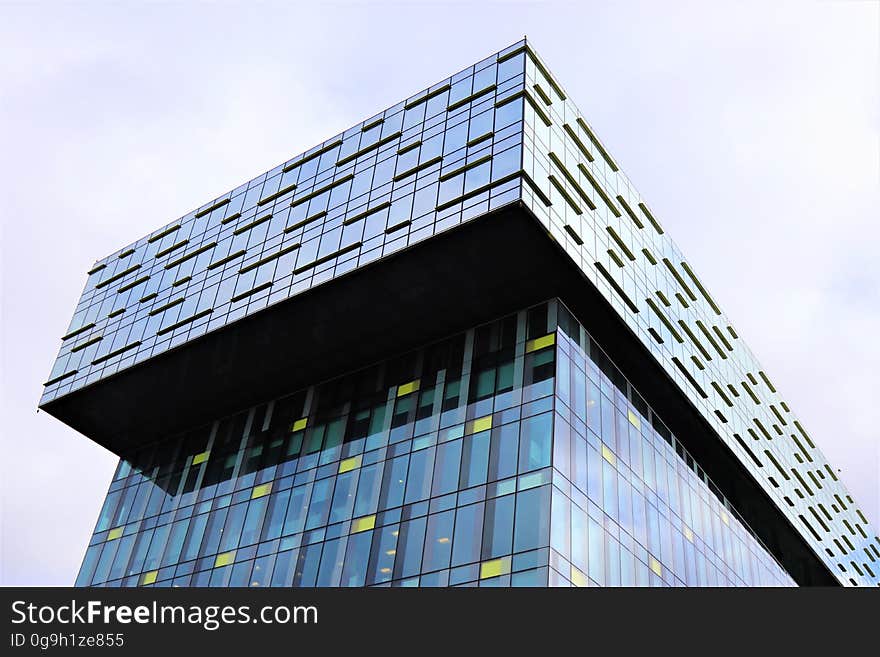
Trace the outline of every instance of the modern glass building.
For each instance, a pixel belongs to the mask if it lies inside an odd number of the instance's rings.
[[[880,585],[880,541],[832,468],[650,209],[530,45],[523,40],[327,140],[94,264],[40,401],[40,407],[121,457],[76,582],[80,586],[701,586]]]

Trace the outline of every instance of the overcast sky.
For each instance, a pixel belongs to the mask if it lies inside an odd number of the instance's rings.
[[[366,117],[527,35],[679,245],[814,439],[842,475],[874,528],[878,526],[880,319],[880,151],[878,2],[652,2],[501,3],[355,3],[291,5],[0,4],[0,216],[2,220],[2,354],[2,500],[0,584],[67,585],[73,582],[117,458],[46,414],[36,412],[36,404],[92,262]]]

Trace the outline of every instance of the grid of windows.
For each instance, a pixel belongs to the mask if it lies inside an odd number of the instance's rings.
[[[699,586],[788,586],[794,584],[703,471],[586,332],[559,303],[554,442],[554,480],[551,528],[551,583],[638,586],[653,584]]]
[[[651,496],[654,479],[622,466],[629,461],[605,428],[589,419],[590,400],[575,402],[563,379],[591,383],[604,414],[621,390],[555,326],[560,305],[553,300],[368,369],[252,408],[182,435],[167,438],[120,461],[76,585],[337,586],[557,585],[566,583],[616,585],[747,584],[791,584],[790,579],[724,505],[656,432],[632,437],[631,450],[640,443],[670,481]],[[677,512],[690,521],[694,551],[677,553],[653,543],[655,535],[634,529],[667,525]],[[726,517],[725,526],[705,526],[668,502],[671,489],[679,492],[708,518]],[[576,468],[604,467],[623,493],[588,487]],[[581,437],[560,423],[569,419],[588,428]],[[680,559],[700,575],[676,569]],[[609,441],[602,451],[586,455],[600,441]],[[573,362],[585,377],[571,376]]]
[[[41,404],[57,398],[277,302],[519,199],[519,176],[522,158],[522,103],[517,101],[524,82],[524,54],[506,57],[509,48],[421,92],[229,192],[94,264],[46,385]]]
[[[502,206],[518,202],[528,207],[601,293],[838,580],[845,585],[880,584],[880,541],[841,481],[653,213],[562,88],[524,40],[423,91],[222,196],[94,265],[41,398],[42,405],[233,321]]]
[[[523,201],[597,288],[761,486],[837,579],[846,585],[871,584],[880,586],[880,541],[842,483],[676,245],[576,107],[531,47],[522,45],[527,56],[524,92]]]

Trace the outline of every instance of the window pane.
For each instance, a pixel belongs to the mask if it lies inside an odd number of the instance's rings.
[[[540,568],[517,573],[515,573],[511,576],[511,586],[516,587],[542,587],[547,586],[547,580],[548,572],[547,568]]]
[[[491,433],[484,431],[477,434],[473,434],[464,438],[462,459],[461,476],[459,487],[464,488],[486,483],[487,471],[489,460]]]
[[[159,568],[159,559],[164,549],[168,534],[170,529],[170,525],[166,525],[156,528],[144,565],[143,570],[153,570]]]
[[[588,445],[587,451],[588,493],[589,498],[595,503],[600,506],[602,505],[603,495],[602,472],[602,464],[603,460],[597,450]]]
[[[427,533],[425,541],[422,571],[428,572],[449,567],[452,548],[454,509],[443,513],[433,515],[428,518]]]
[[[341,578],[340,585],[346,587],[359,587],[364,585],[370,553],[371,542],[373,531],[366,531],[354,534],[349,537],[345,563]]]
[[[570,559],[571,528],[569,523],[571,512],[571,500],[554,487],[552,495],[552,514],[550,544],[553,549],[563,555],[566,559]]]
[[[294,570],[298,561],[298,550],[287,550],[278,554],[276,558],[275,565],[272,573],[271,586],[276,587],[287,587],[292,585]]]
[[[381,473],[382,463],[362,467],[360,478],[358,484],[357,494],[353,514],[354,517],[358,517],[371,514],[376,511],[378,502],[381,480]]]
[[[284,524],[282,535],[288,535],[298,533],[302,531],[304,526],[308,501],[311,494],[312,484],[305,484],[307,485],[297,487],[292,490],[291,496]]]
[[[245,585],[255,587],[265,587],[269,585],[271,575],[273,566],[277,555],[271,554],[255,560],[253,569],[251,573],[250,581]]]
[[[336,523],[350,518],[352,511],[355,498],[354,496],[358,478],[359,470],[354,470],[338,475],[334,492],[329,519],[329,523]]]
[[[368,572],[368,584],[373,584],[391,581],[394,564],[396,559],[399,530],[399,525],[390,525],[377,530],[378,538],[373,543]]]
[[[315,585],[322,547],[322,543],[316,543],[301,548],[293,579],[293,587],[311,587]]]
[[[405,455],[396,458],[391,462],[390,467],[386,465],[380,498],[379,508],[382,509],[394,508],[403,504],[403,495],[405,488],[409,456]]]
[[[546,546],[549,539],[550,517],[550,486],[537,487],[517,494],[514,542],[514,552],[524,551]]]
[[[457,440],[437,446],[432,492],[433,496],[449,493],[457,489],[459,477],[459,467],[461,458],[462,446],[462,440]]]
[[[514,518],[514,495],[509,495],[489,500],[486,504],[483,538],[482,559],[488,559],[510,554],[511,550]]]
[[[605,533],[603,528],[591,518],[588,519],[589,531],[588,537],[589,551],[589,577],[602,586],[605,582],[604,571],[604,549]]]
[[[549,466],[551,457],[552,425],[552,413],[547,413],[528,418],[522,421],[520,440],[519,471],[524,472]]]
[[[92,576],[103,545],[99,544],[88,547],[87,551],[75,583],[76,587],[86,586],[92,582]]]
[[[510,423],[492,430],[492,441],[489,468],[489,481],[507,478],[516,474],[519,437],[519,423]]]
[[[406,491],[405,503],[411,503],[423,500],[428,498],[430,494],[434,455],[434,447],[414,452],[410,458],[410,465]]]
[[[170,536],[161,563],[162,567],[167,566],[178,562],[183,544],[190,521],[190,519],[186,519],[175,522],[172,526]],[[120,559],[118,554],[116,562],[118,564]],[[114,578],[111,572],[111,579],[115,579]],[[121,571],[118,576],[122,576]],[[114,570],[116,569],[116,565],[114,565]]]
[[[328,478],[315,482],[310,503],[306,524],[306,529],[312,529],[327,524],[327,520],[329,512],[329,507],[330,497],[334,481],[333,478]]]
[[[603,469],[603,497],[604,503],[603,507],[606,513],[614,520],[618,520],[618,501],[617,478],[617,473],[613,466],[603,459],[602,463]]]
[[[324,545],[319,573],[317,581],[317,586],[324,587],[329,587],[338,586],[343,568],[347,537],[342,537],[337,539],[326,541]]]
[[[132,575],[141,572],[146,553],[152,538],[152,530],[148,530],[139,534],[136,543],[134,551],[134,555],[130,561],[126,575]],[[97,579],[94,579],[95,583],[97,583]],[[97,570],[96,575],[97,578]]]
[[[267,519],[263,532],[262,540],[269,540],[277,538],[281,535],[284,520],[286,513],[291,491],[287,490],[278,493],[272,494],[269,501],[269,507],[266,515]]]
[[[483,503],[479,503],[456,509],[455,532],[453,546],[453,566],[475,562],[480,559],[480,553],[483,522],[483,515],[484,507]]]
[[[575,567],[585,573],[587,572],[588,552],[587,514],[576,505],[572,503],[571,508],[571,561]]]
[[[103,531],[109,528],[111,521],[115,515],[117,505],[122,494],[122,491],[115,491],[108,494],[100,513],[97,525],[96,524],[95,532]]]
[[[97,584],[105,582],[108,577],[109,571],[115,557],[120,541],[116,540],[103,543],[104,547],[93,578],[93,583]]]
[[[269,498],[264,496],[250,502],[245,520],[239,545],[244,546],[251,545],[259,541],[260,534],[268,503]]]
[[[232,587],[244,587],[249,585],[249,576],[253,566],[252,560],[240,563],[234,564],[228,585]]]
[[[422,517],[411,521],[402,523],[397,549],[399,557],[396,562],[394,573],[396,578],[410,577],[418,574],[421,569],[421,562],[426,524],[426,518]]]

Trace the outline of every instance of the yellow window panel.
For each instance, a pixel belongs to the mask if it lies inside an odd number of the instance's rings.
[[[207,461],[210,455],[210,449],[201,453],[199,453],[193,456],[192,465],[197,465]]]
[[[375,527],[376,516],[375,515],[366,516],[359,518],[353,520],[350,533],[356,533],[369,530]]]
[[[225,566],[231,564],[234,560],[236,553],[235,549],[224,553],[218,554],[215,560],[214,567],[220,567]]]
[[[650,555],[649,560],[651,570],[658,576],[662,576],[662,566],[658,560]]]
[[[525,352],[528,353],[548,347],[555,344],[555,333],[550,333],[548,335],[530,340],[526,342]]]
[[[291,427],[291,431],[294,432],[302,430],[306,428],[308,420],[307,418],[302,418],[295,421]]]
[[[271,493],[272,487],[272,483],[270,482],[265,484],[259,485],[252,489],[251,499],[262,497]]]
[[[483,417],[473,420],[468,423],[466,433],[469,434],[477,433],[491,429],[493,416],[491,414]]]
[[[729,517],[726,513],[722,511],[721,514],[721,518],[723,522],[727,525],[729,525]]]
[[[601,450],[602,448],[602,455],[604,459],[613,465],[617,464],[616,463],[616,456],[608,447],[603,444]]]
[[[500,576],[510,573],[511,563],[510,557],[503,557],[496,559],[483,562],[480,566],[480,579],[485,579]]]
[[[339,465],[338,472],[340,474],[353,470],[361,466],[361,455],[356,456],[342,460]]]
[[[111,541],[117,539],[121,537],[123,533],[123,527],[122,526],[111,529],[108,534],[105,541]]]
[[[628,417],[629,421],[632,425],[638,429],[640,429],[640,419],[632,410],[628,410]]]
[[[141,585],[147,585],[155,583],[157,578],[158,573],[157,569],[143,574],[141,582]]]
[[[571,566],[571,576],[570,578],[573,584],[578,587],[588,587],[588,579],[586,575],[580,570],[573,566]]]
[[[398,388],[397,393],[397,397],[405,396],[419,390],[420,380],[416,379],[416,380],[407,383],[401,384]]]
[[[687,540],[692,543],[694,542],[694,536],[693,532],[689,527],[685,526],[684,529],[684,534]]]

